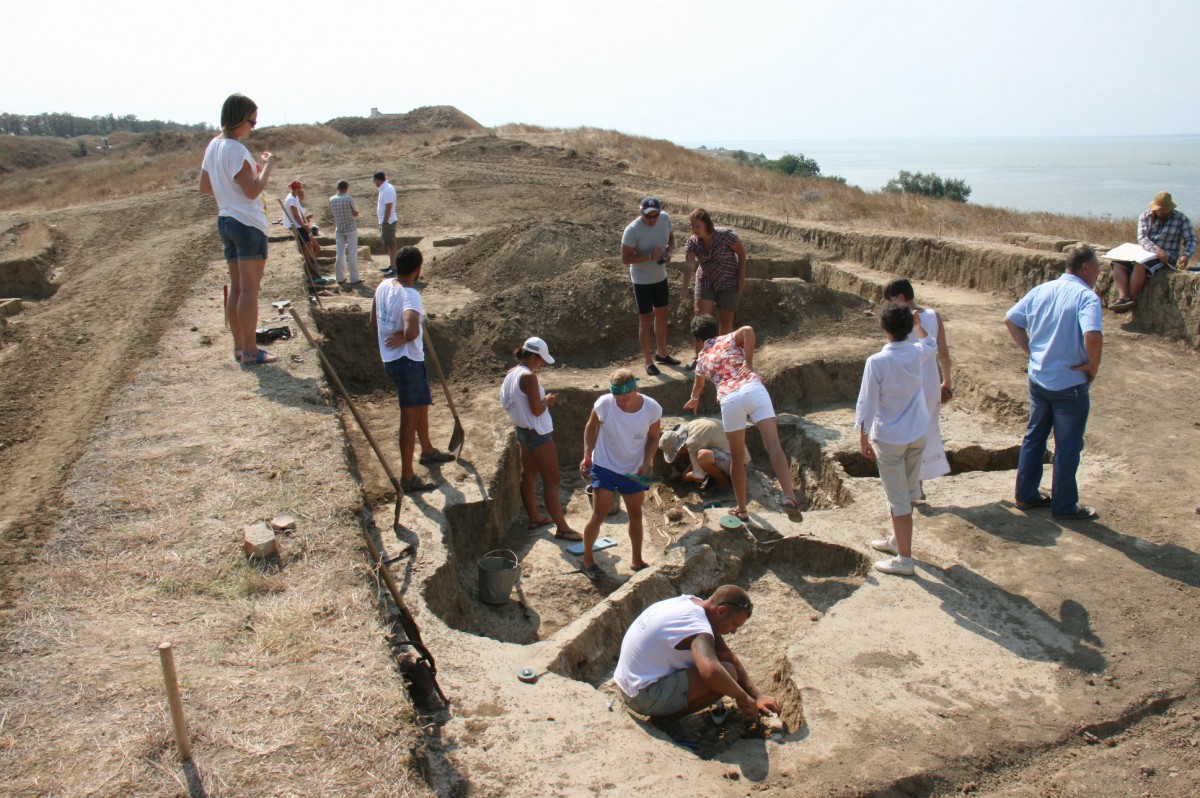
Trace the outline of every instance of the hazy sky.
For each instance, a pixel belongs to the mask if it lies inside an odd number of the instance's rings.
[[[392,113],[432,104],[452,104],[487,126],[515,121],[554,126],[590,125],[681,141],[769,139],[1166,134],[1200,134],[1200,104],[1193,95],[1200,69],[1200,1],[1162,0],[1137,4],[1122,0],[908,0],[714,2],[707,0],[533,2],[484,0],[368,3],[360,0],[169,4],[136,0],[42,0],[7,4],[3,21],[4,68],[0,73],[0,110],[18,113],[64,111],[87,116],[110,113],[216,124],[224,96],[242,90],[260,105],[260,125],[320,121],[343,115],[366,115],[373,105]]]

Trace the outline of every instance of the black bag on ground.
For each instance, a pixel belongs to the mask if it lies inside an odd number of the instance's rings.
[[[260,328],[256,330],[256,343],[262,345],[269,344],[279,340],[289,340],[292,336],[292,332],[290,328],[286,326],[271,328]]]

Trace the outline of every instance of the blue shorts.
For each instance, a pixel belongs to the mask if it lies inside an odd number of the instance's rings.
[[[226,261],[254,260],[266,260],[268,253],[268,236],[259,229],[247,225],[229,216],[219,216],[217,225],[219,234],[224,246],[224,256]]]
[[[516,427],[516,435],[519,443],[527,450],[532,452],[552,440],[552,433],[541,434],[532,429]]]
[[[400,408],[417,408],[432,405],[431,390],[423,361],[414,361],[407,357],[402,357],[396,360],[383,363],[386,371],[396,384]]]
[[[592,484],[593,489],[600,489],[625,495],[643,492],[647,490],[646,486],[635,479],[622,475],[593,463],[592,468],[593,479]]]

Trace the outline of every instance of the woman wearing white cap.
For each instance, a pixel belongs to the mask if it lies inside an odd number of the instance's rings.
[[[535,374],[543,365],[555,363],[545,341],[537,337],[531,337],[513,353],[519,363],[508,372],[501,387],[500,398],[502,406],[515,426],[522,457],[521,494],[529,519],[528,529],[537,529],[553,521],[556,525],[555,538],[574,541],[583,540],[582,535],[570,527],[563,512],[559,491],[560,477],[557,450],[552,438],[553,424],[549,410],[554,405],[556,393],[547,394]],[[542,479],[544,500],[550,519],[541,516],[536,502],[535,482],[538,473]]]

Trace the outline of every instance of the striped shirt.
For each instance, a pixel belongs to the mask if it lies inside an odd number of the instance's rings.
[[[353,215],[353,211],[357,210],[352,196],[347,193],[339,193],[332,196],[329,201],[335,224],[336,232],[346,232],[357,229],[356,221]]]
[[[1138,223],[1138,242],[1146,251],[1153,252],[1158,248],[1163,248],[1172,264],[1180,257],[1182,248],[1182,255],[1190,258],[1195,251],[1197,243],[1195,230],[1189,219],[1177,210],[1173,210],[1165,221],[1161,220],[1150,210],[1146,210],[1140,215]]]
[[[704,244],[697,235],[690,236],[686,243],[686,255],[695,257],[699,263],[695,278],[697,289],[704,287],[714,291],[737,289],[740,271],[738,257],[731,247],[739,243],[739,238],[732,229],[725,227],[714,227],[711,246],[711,250],[706,250]]]

